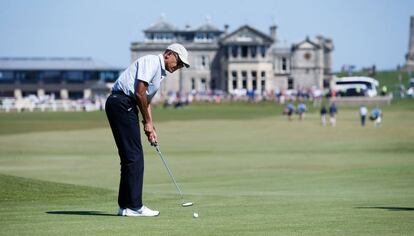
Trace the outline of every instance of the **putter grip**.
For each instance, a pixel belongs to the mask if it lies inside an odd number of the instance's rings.
[[[157,152],[160,153],[160,151],[158,143],[157,142],[150,145],[154,146]]]

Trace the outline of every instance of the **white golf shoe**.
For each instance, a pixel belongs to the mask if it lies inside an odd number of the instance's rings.
[[[142,206],[141,208],[137,210],[133,210],[128,208],[124,209],[120,208],[118,210],[118,215],[120,216],[139,217],[152,217],[157,216],[160,214],[159,211],[152,210],[146,207],[147,206]]]

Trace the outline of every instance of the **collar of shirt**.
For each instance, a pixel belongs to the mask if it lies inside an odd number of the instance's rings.
[[[161,76],[165,77],[166,76],[166,72],[164,59],[163,54],[159,54],[158,56],[160,60],[161,68]]]

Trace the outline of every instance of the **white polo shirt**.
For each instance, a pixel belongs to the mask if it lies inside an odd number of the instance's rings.
[[[139,58],[133,63],[124,71],[121,74],[116,81],[112,88],[112,92],[117,92],[121,91],[135,99],[135,90],[136,84],[139,80],[144,81],[148,83],[148,87],[146,92],[148,100],[151,101],[153,97],[156,93],[160,87],[162,80],[166,77],[166,73],[164,59],[162,54],[157,55],[150,55],[144,56]]]
[[[360,115],[365,116],[367,115],[368,111],[368,110],[365,106],[361,106],[360,109]]]

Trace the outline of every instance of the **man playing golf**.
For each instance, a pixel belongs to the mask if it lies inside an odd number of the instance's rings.
[[[189,67],[188,54],[187,50],[180,44],[175,43],[168,46],[164,53],[157,56],[153,55],[144,56],[138,59],[127,68],[118,78],[112,88],[111,95],[107,98],[105,109],[118,150],[120,158],[121,170],[121,175],[119,188],[118,201],[119,206],[118,215],[123,216],[159,216],[159,211],[152,210],[143,205],[142,200],[143,179],[144,165],[142,143],[141,143],[138,113],[138,108],[141,113],[142,118],[143,128],[149,142],[154,146],[157,142],[157,136],[153,123],[150,102],[160,87],[161,83],[166,76],[166,71],[171,73],[184,67]]]

